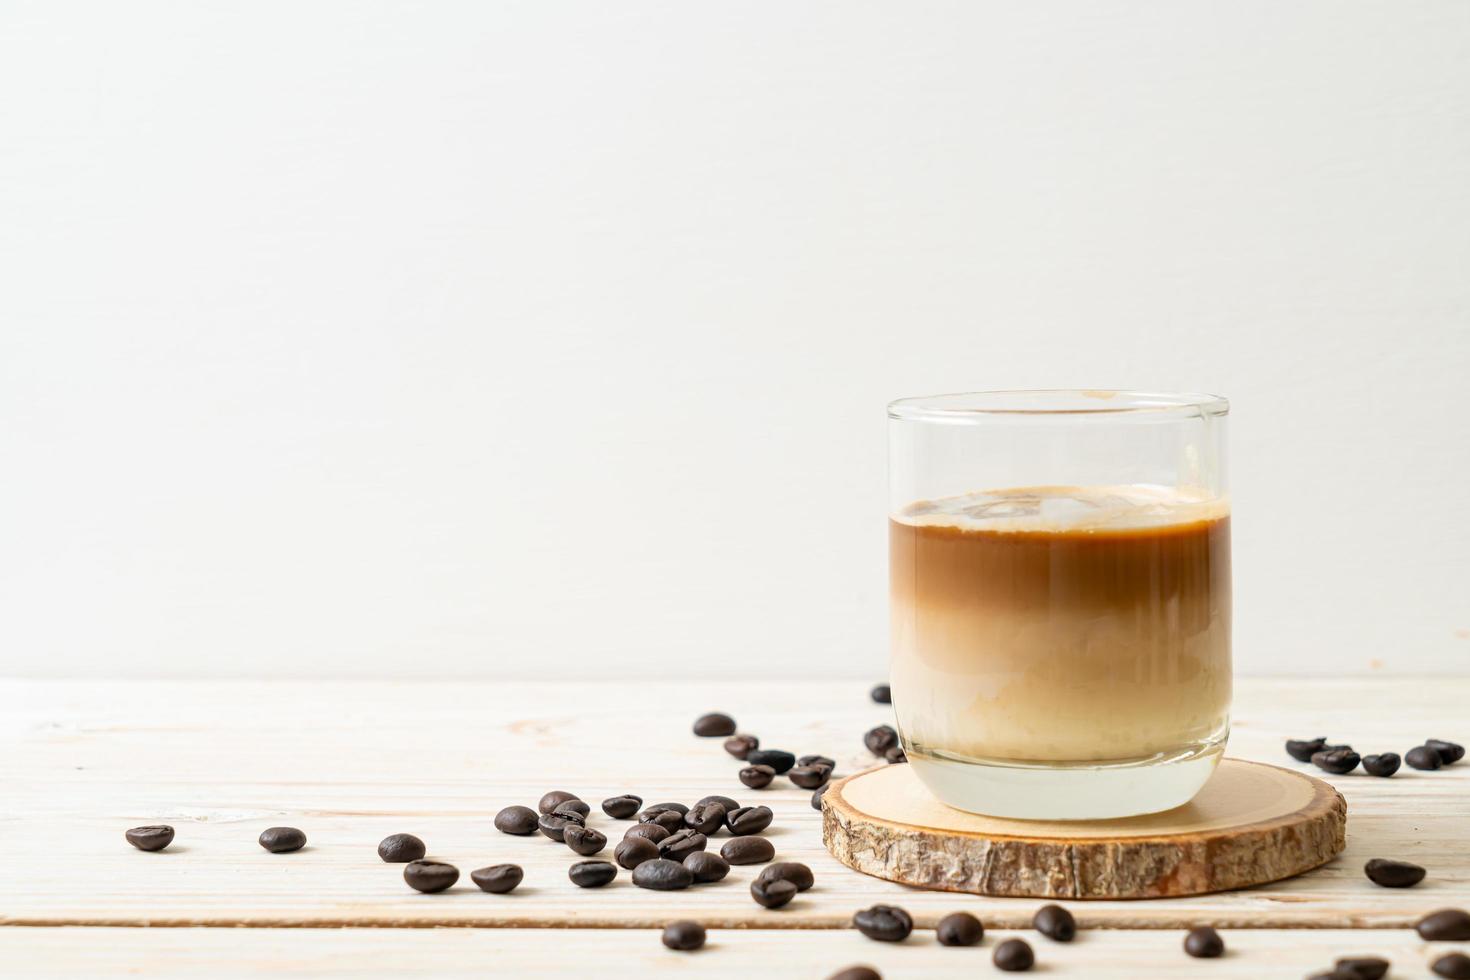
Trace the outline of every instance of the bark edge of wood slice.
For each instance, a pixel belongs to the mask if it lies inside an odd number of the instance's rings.
[[[823,843],[841,863],[875,877],[923,888],[994,896],[1099,899],[1180,897],[1244,888],[1290,877],[1325,864],[1345,848],[1347,802],[1333,786],[1305,774],[1261,763],[1226,758],[1193,802],[1164,813],[1116,820],[1051,822],[991,818],[952,809],[935,800],[906,763],[879,767],[836,780],[822,798]]]

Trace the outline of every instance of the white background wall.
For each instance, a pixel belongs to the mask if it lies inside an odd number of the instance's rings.
[[[603,2],[5,3],[0,18],[0,669],[17,674],[653,674],[676,671],[883,674],[885,657],[884,402],[901,395],[998,387],[1126,386],[1217,391],[1233,398],[1238,663],[1243,671],[1470,670],[1470,394],[1470,3],[1439,2],[811,3]]]

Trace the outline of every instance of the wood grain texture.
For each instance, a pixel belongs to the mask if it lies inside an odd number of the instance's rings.
[[[901,884],[991,896],[1087,899],[1134,899],[1198,895],[1270,883],[1323,865],[1345,847],[1346,804],[1340,793],[1321,780],[1265,764],[1227,758],[1192,804],[1163,814],[1096,822],[1052,823],[997,819],[962,813],[936,804],[908,766],[879,767],[841,779],[823,796],[823,839],[829,851],[848,867]]]

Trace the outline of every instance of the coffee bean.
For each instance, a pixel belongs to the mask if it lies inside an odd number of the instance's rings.
[[[730,864],[720,855],[707,851],[696,851],[686,855],[682,862],[691,873],[695,883],[709,883],[721,880],[729,874]]]
[[[1462,953],[1450,953],[1435,959],[1431,965],[1431,969],[1436,975],[1453,980],[1470,980],[1470,957]]]
[[[707,846],[707,836],[692,829],[687,828],[678,831],[657,844],[660,857],[682,862],[688,854],[705,850]]]
[[[627,794],[606,799],[600,804],[605,814],[615,819],[627,819],[633,816],[642,805],[642,799],[635,795]]]
[[[781,879],[767,880],[757,878],[750,884],[750,893],[754,901],[766,908],[773,909],[785,906],[797,895],[799,889],[792,883]]]
[[[758,833],[766,829],[773,821],[773,813],[769,807],[762,806],[741,807],[727,813],[726,818],[726,826],[730,834],[736,836],[745,836]]]
[[[718,795],[710,795],[700,799],[693,809],[713,803],[717,803],[721,805],[727,814],[739,808],[740,804],[733,799],[726,796]]]
[[[818,788],[811,796],[811,805],[814,810],[820,811],[822,808],[821,801],[825,793],[831,784],[829,783]]]
[[[909,914],[902,908],[880,904],[860,911],[854,915],[853,924],[862,934],[871,939],[888,942],[896,942],[905,939],[912,931],[913,923]]]
[[[788,777],[792,783],[799,787],[807,789],[814,789],[828,783],[833,769],[827,765],[819,765],[799,766],[789,770]]]
[[[717,802],[696,804],[684,817],[684,823],[686,827],[705,835],[714,834],[723,827],[725,818],[726,810],[725,806]]]
[[[891,704],[891,688],[889,684],[879,684],[872,688],[870,692],[870,696],[873,701],[880,704]]]
[[[432,860],[415,860],[405,865],[403,874],[405,882],[415,890],[425,893],[435,893],[445,891],[458,880],[459,870],[451,864]]]
[[[687,888],[693,881],[692,872],[679,862],[663,858],[638,863],[632,874],[633,883],[638,887],[664,891]]]
[[[1217,958],[1224,954],[1224,944],[1223,940],[1217,931],[1210,927],[1198,927],[1191,930],[1186,936],[1183,943],[1184,951],[1190,956],[1196,958]]]
[[[1338,958],[1332,976],[1337,980],[1382,980],[1390,968],[1390,962],[1385,959],[1373,957],[1358,957],[1354,958]]]
[[[1394,860],[1374,858],[1368,861],[1364,868],[1366,876],[1375,883],[1383,887],[1396,888],[1406,888],[1417,884],[1425,878],[1426,870],[1422,867],[1411,863]]]
[[[757,766],[769,766],[777,774],[784,774],[796,764],[796,758],[794,754],[783,750],[767,749],[756,749],[747,754],[746,760],[749,764]]]
[[[1443,763],[1442,758],[1437,750],[1427,745],[1422,745],[1411,749],[1405,754],[1405,760],[1410,767],[1417,770],[1430,771],[1440,769]]]
[[[471,871],[470,878],[484,892],[498,894],[508,893],[517,887],[523,879],[523,871],[520,866],[513,864],[500,864]]]
[[[499,811],[494,821],[494,826],[503,833],[523,836],[533,834],[538,830],[538,814],[530,808],[525,806],[514,805],[506,807]]]
[[[698,718],[693,725],[693,731],[695,735],[703,737],[721,737],[733,735],[736,731],[736,723],[730,716],[722,713],[709,713]]]
[[[573,794],[558,790],[546,793],[540,800],[538,804],[539,813],[543,814],[552,813],[560,804],[571,801],[580,799]]]
[[[984,931],[983,926],[977,918],[967,912],[955,912],[946,916],[939,921],[936,928],[936,938],[944,946],[970,946],[978,944],[982,940]]]
[[[1024,940],[1012,938],[1001,943],[995,949],[992,959],[996,969],[1007,972],[1022,972],[1030,970],[1034,964],[1034,954],[1031,947]]]
[[[616,878],[618,868],[610,862],[603,860],[591,860],[574,863],[568,870],[568,878],[577,886],[583,888],[595,888],[605,886]]]
[[[591,856],[600,852],[607,846],[607,837],[599,831],[575,824],[567,824],[563,831],[563,840],[572,851],[582,856]]]
[[[1350,772],[1360,764],[1360,756],[1350,749],[1330,751],[1323,750],[1313,754],[1311,758],[1311,763],[1324,771],[1334,774],[1345,774]]]
[[[671,949],[681,951],[689,951],[701,948],[706,940],[706,930],[700,923],[682,919],[666,926],[661,937],[663,945]]]
[[[759,739],[754,736],[741,734],[730,737],[724,743],[724,750],[735,758],[743,760],[747,757],[748,753],[759,747]]]
[[[1470,914],[1460,909],[1443,909],[1427,915],[1420,919],[1415,927],[1421,938],[1428,941],[1436,941],[1440,940],[1459,941],[1470,940]]]
[[[1390,777],[1397,772],[1401,764],[1401,757],[1396,753],[1389,752],[1381,754],[1362,756],[1362,767],[1371,775],[1379,777]]]
[[[774,846],[766,838],[755,836],[739,836],[727,841],[722,847],[720,853],[731,865],[743,865],[763,863],[773,860],[775,853]]]
[[[571,800],[558,805],[551,812],[555,815],[579,818],[579,822],[585,823],[586,818],[590,815],[590,806],[582,800]]]
[[[657,845],[649,839],[639,836],[632,836],[621,841],[614,847],[614,858],[621,867],[631,870],[645,861],[657,859],[659,854]]]
[[[907,763],[906,753],[901,746],[896,745],[891,747],[884,753],[884,757],[887,762],[891,764],[896,764]]]
[[[426,846],[422,840],[411,834],[394,834],[383,839],[378,846],[378,855],[384,862],[395,863],[404,863],[423,858],[426,853]]]
[[[879,756],[884,755],[888,749],[899,743],[896,730],[888,725],[880,725],[868,731],[864,736],[864,744],[872,754]]]
[[[1292,758],[1302,762],[1310,762],[1312,755],[1322,750],[1326,744],[1326,737],[1320,737],[1309,740],[1287,740],[1285,744],[1286,751]]]
[[[788,880],[797,887],[799,891],[805,891],[814,886],[814,874],[807,865],[797,862],[777,862],[764,867],[757,877],[768,880]]]
[[[1456,743],[1435,739],[1428,739],[1424,744],[1438,752],[1444,765],[1452,765],[1465,757],[1465,746]]]
[[[125,832],[125,837],[127,841],[137,848],[144,851],[159,851],[168,846],[174,838],[175,834],[174,828],[166,825],[148,825],[130,829]]]
[[[670,832],[661,825],[650,823],[638,823],[627,829],[624,835],[624,839],[641,838],[648,840],[655,845],[669,836]]]
[[[739,770],[738,779],[746,786],[753,789],[761,789],[769,786],[776,774],[775,769],[768,765],[749,765]]]
[[[259,844],[267,850],[273,853],[287,853],[296,851],[304,847],[307,841],[306,835],[301,830],[291,827],[272,827],[262,832],[258,839]]]
[[[832,769],[836,769],[836,762],[832,758],[817,754],[801,755],[797,760],[797,766],[824,765]]]
[[[1050,904],[1040,908],[1033,918],[1033,927],[1042,934],[1058,942],[1070,942],[1076,935],[1076,923],[1071,913],[1061,906]]]
[[[679,814],[681,817],[689,811],[690,807],[684,804],[676,802],[665,802],[650,805],[645,808],[642,818],[646,820],[651,815],[664,811],[673,811]]]
[[[563,842],[565,828],[570,825],[582,826],[581,818],[574,815],[563,815],[548,813],[541,816],[538,821],[538,828],[543,835],[558,842]]]
[[[860,965],[846,968],[830,976],[827,980],[883,980],[881,974],[873,968]]]
[[[684,813],[671,809],[661,809],[659,810],[645,810],[639,819],[643,822],[659,826],[668,831],[672,834],[684,828]]]

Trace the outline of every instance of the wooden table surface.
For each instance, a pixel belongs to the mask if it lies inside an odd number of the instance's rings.
[[[704,710],[726,710],[768,747],[832,755],[845,773],[872,764],[860,735],[890,717],[859,681],[776,681],[686,683],[0,682],[0,812],[10,844],[0,906],[0,963],[22,967],[15,975],[398,975],[430,968],[443,975],[524,975],[535,969],[582,968],[617,977],[696,968],[704,974],[821,977],[846,964],[869,962],[890,977],[963,975],[990,969],[991,938],[979,949],[943,949],[924,928],[952,910],[969,910],[999,937],[1026,927],[1039,902],[918,891],[855,873],[825,854],[809,793],[789,786],[754,792],[740,785],[720,739],[696,739],[688,726]],[[1041,963],[1060,977],[1299,976],[1328,967],[1336,954],[1379,952],[1395,960],[1395,976],[1425,976],[1431,957],[1469,944],[1422,943],[1408,927],[1426,911],[1470,903],[1470,765],[1428,773],[1404,769],[1392,779],[1326,776],[1349,800],[1348,851],[1323,869],[1248,891],[1173,900],[1069,903],[1085,933],[1066,947],[1027,931]],[[755,906],[747,887],[759,867],[735,867],[725,882],[669,893],[636,889],[625,871],[606,889],[578,890],[565,876],[576,855],[548,839],[503,836],[490,825],[495,812],[512,802],[532,805],[547,789],[571,790],[595,805],[591,822],[615,842],[628,824],[605,817],[596,805],[603,797],[631,791],[650,803],[720,794],[773,807],[777,858],[809,863],[818,885],[779,911]],[[1427,738],[1470,738],[1470,679],[1240,680],[1230,754],[1292,767],[1281,741],[1324,734],[1365,751],[1404,751]],[[450,892],[421,896],[375,856],[377,840],[393,832],[413,832],[466,874]],[[849,928],[852,912],[878,902],[904,905],[921,928],[903,945],[875,944]],[[1368,883],[1360,868],[1370,856],[1409,859],[1430,869],[1417,888],[1390,891]],[[1182,927],[1205,922],[1228,930],[1229,956],[1211,964],[1186,959],[1179,950]],[[652,930],[676,918],[697,918],[712,930],[707,948],[693,956],[665,950]],[[468,882],[468,870],[503,861],[523,865],[526,882],[509,896],[485,895]],[[137,851],[122,839],[127,827],[163,821],[177,827],[176,843],[156,855]],[[300,826],[311,842],[295,854],[267,854],[254,839],[272,825]],[[129,929],[141,925],[261,928]],[[402,926],[476,926],[435,931]]]

